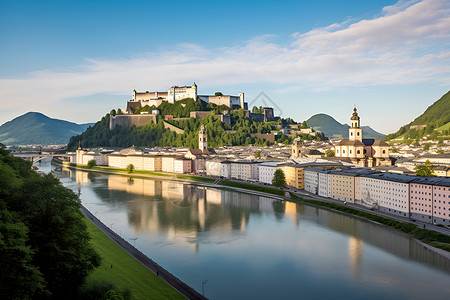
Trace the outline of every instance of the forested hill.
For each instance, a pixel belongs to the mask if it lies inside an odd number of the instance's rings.
[[[112,130],[109,129],[109,122],[110,114],[105,115],[101,120],[81,134],[71,138],[67,148],[71,150],[75,149],[80,140],[82,147],[128,147],[133,145],[139,147],[172,146],[194,148],[198,147],[198,132],[202,123],[205,124],[208,134],[208,147],[219,147],[225,145],[245,145],[252,144],[269,145],[268,141],[258,138],[251,137],[251,133],[270,133],[272,125],[268,123],[254,122],[245,117],[243,111],[236,112],[230,111],[233,126],[223,123],[214,117],[214,113],[207,117],[201,120],[192,118],[180,121],[171,120],[170,123],[185,130],[183,134],[178,134],[164,127],[164,120],[159,116],[156,123],[150,122],[143,126],[123,127],[117,126]]]
[[[306,121],[307,125],[311,127],[315,130],[323,132],[328,138],[348,138],[348,130],[350,126],[346,124],[342,124],[337,121],[332,117],[326,114],[317,114],[311,117]],[[381,139],[384,135],[374,130],[368,126],[361,126],[364,139],[365,138]]]
[[[204,124],[208,135],[208,146],[213,148],[228,145],[240,146],[252,144],[257,145],[268,145],[272,144],[268,140],[251,136],[257,132],[264,134],[271,133],[273,129],[280,125],[278,122],[256,122],[246,117],[242,109],[238,111],[230,111],[231,125],[222,122],[215,118],[215,112],[203,119],[188,118],[183,120],[170,120],[169,122],[177,127],[184,129],[184,134],[178,134],[164,127],[164,120],[159,115],[156,123],[150,122],[143,126],[123,127],[117,126],[112,130],[109,129],[109,124],[110,114],[105,115],[101,120],[81,134],[71,138],[68,145],[68,150],[74,150],[80,141],[82,146],[87,148],[98,147],[129,147],[133,145],[137,147],[147,147],[166,146],[198,148],[198,134],[201,124]],[[291,143],[294,136],[281,135],[276,142]],[[321,139],[306,134],[302,134],[302,139]],[[285,122],[285,120],[280,120],[279,122]]]
[[[39,144],[43,145],[58,144],[66,144],[72,135],[79,134],[88,128],[92,124],[77,124],[62,120],[50,118],[41,113],[35,112],[29,112],[1,125],[0,128],[0,143],[7,145],[20,145]]]
[[[426,111],[410,123],[401,127],[397,132],[386,136],[385,139],[388,140],[400,137],[412,139],[420,138],[426,135],[430,134],[433,139],[440,136],[448,136],[450,127],[450,90],[425,110]],[[425,128],[410,128],[415,125],[425,125]]]

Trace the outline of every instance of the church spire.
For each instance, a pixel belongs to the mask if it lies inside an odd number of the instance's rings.
[[[354,105],[353,113],[351,119],[350,117],[351,122],[351,126],[349,129],[349,139],[352,140],[357,140],[362,141],[362,130],[360,127],[360,118],[358,115],[356,105]]]

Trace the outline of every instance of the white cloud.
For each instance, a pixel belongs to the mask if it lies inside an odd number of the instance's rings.
[[[343,87],[425,83],[430,82],[448,85],[450,80],[450,2],[445,0],[425,0],[421,1],[401,1],[383,9],[382,15],[373,19],[354,22],[348,21],[303,33],[295,33],[290,36],[294,41],[287,45],[270,42],[274,36],[268,35],[253,38],[242,46],[206,49],[194,44],[179,44],[171,50],[157,53],[143,53],[139,56],[121,60],[89,59],[84,64],[68,72],[48,70],[34,72],[24,78],[0,79],[0,96],[3,111],[26,105],[32,108],[33,104],[50,105],[62,99],[80,97],[102,93],[130,95],[132,89],[143,90],[151,89],[166,90],[168,85],[190,83],[194,80],[201,82],[202,86],[219,86],[239,84],[260,83],[290,84],[311,89],[333,89]],[[17,99],[8,102],[4,99]]]

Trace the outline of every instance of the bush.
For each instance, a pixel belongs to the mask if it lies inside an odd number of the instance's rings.
[[[134,165],[133,164],[129,164],[126,169],[127,169],[128,174],[129,173],[132,173],[135,169]]]
[[[92,167],[96,166],[96,161],[94,160],[89,160],[87,164],[88,169],[89,168],[94,168]]]
[[[79,290],[79,299],[93,300],[104,299],[120,299],[127,300],[131,299],[131,293],[129,289],[122,290],[118,288],[114,282],[104,281],[95,281],[91,280],[82,285]]]

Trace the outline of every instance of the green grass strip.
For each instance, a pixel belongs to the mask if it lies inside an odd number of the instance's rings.
[[[249,184],[226,180],[220,181],[220,185],[234,187],[257,191],[267,193],[283,196],[285,195],[285,191],[274,188],[267,187],[263,186]]]
[[[421,228],[415,224],[398,221],[363,211],[358,210],[347,206],[328,202],[301,198],[291,192],[291,199],[297,201],[324,207],[350,214],[365,218],[396,229],[409,234],[415,238],[434,247],[442,249],[450,252],[450,236],[436,232],[435,231]]]
[[[101,266],[95,270],[87,277],[87,282],[98,282],[105,281],[114,282],[120,289],[129,289],[133,299],[185,299],[181,294],[158,277],[129,254],[94,225],[94,224],[85,217],[85,221],[91,238],[91,242],[94,248],[102,258]]]
[[[215,179],[207,177],[197,176],[193,175],[179,174],[181,175],[176,174],[161,172],[150,171],[140,170],[133,170],[132,173],[128,173],[126,169],[114,168],[110,167],[96,166],[90,168],[84,165],[76,165],[72,164],[71,166],[75,167],[89,171],[90,170],[106,171],[113,172],[121,172],[120,176],[121,175],[131,175],[129,176],[138,175],[149,175],[156,176],[173,178],[191,180],[195,181],[199,181],[211,183],[215,181]],[[124,171],[127,174],[123,174]]]

